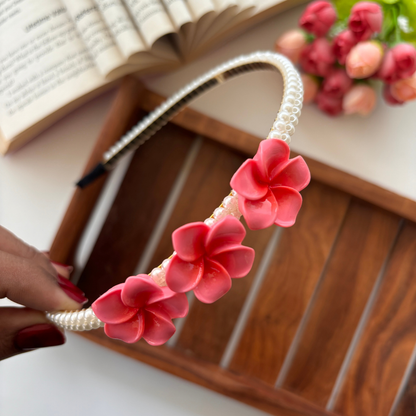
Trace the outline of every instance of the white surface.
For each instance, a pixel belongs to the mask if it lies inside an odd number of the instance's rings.
[[[30,353],[0,363],[0,412],[2,416],[26,415],[30,416],[100,414],[185,416],[190,415],[262,415],[262,412],[114,353],[70,334],[66,346]],[[0,223],[31,244],[41,249],[49,247],[71,196],[73,183],[78,177],[92,147],[112,98],[112,93],[108,93],[84,106],[62,120],[15,154],[0,159]],[[292,142],[294,149],[416,200],[415,127],[415,103],[396,109],[385,106],[380,101],[376,111],[368,120],[351,117],[330,119],[311,107],[305,108]],[[280,103],[281,82],[275,73],[258,73],[244,76],[202,98],[194,107],[210,115],[265,138]],[[168,76],[149,78],[145,81],[155,90],[166,95],[181,87],[191,78],[200,74],[226,59],[258,49],[271,49],[274,40],[281,32],[294,25],[301,9],[296,9],[269,21],[188,67]]]

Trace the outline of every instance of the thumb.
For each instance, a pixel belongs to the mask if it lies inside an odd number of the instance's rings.
[[[65,336],[63,332],[47,320],[44,313],[29,308],[9,307],[0,308],[0,360],[28,351],[40,348],[65,344]]]

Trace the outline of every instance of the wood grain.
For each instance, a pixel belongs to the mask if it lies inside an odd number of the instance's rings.
[[[407,223],[402,229],[386,270],[385,276],[373,309],[349,368],[345,381],[335,407],[336,411],[345,416],[365,416],[369,415],[388,416],[416,342],[416,333],[415,329],[416,313],[416,223]]]
[[[355,200],[351,204],[321,282],[309,315],[306,327],[300,339],[298,348],[286,378],[281,386],[324,407],[328,400],[347,351],[371,292],[388,254],[398,230],[399,217],[363,202]]]
[[[307,163],[314,179],[385,209],[412,221],[416,221],[416,201],[409,199],[359,178],[324,164],[302,154]],[[172,123],[229,146],[246,154],[250,157],[256,153],[259,143],[263,138],[244,132],[189,108],[184,109],[172,119]],[[144,110],[151,111],[166,99],[164,97],[146,89],[145,97],[141,104]],[[296,152],[292,152],[292,157],[297,156]]]
[[[114,285],[122,282],[133,273],[143,251],[166,201],[172,186],[180,170],[194,139],[194,135],[184,131],[175,126],[170,125],[156,134],[154,138],[138,149],[132,160],[88,261],[81,275],[78,286],[85,292],[91,302]]]
[[[234,374],[220,368],[214,364],[201,361],[170,349],[158,347],[152,347],[144,343],[128,344],[107,338],[101,329],[96,331],[80,333],[83,337],[134,359],[138,360],[202,386],[240,401],[276,416],[335,416],[334,414],[288,392],[279,389],[275,390],[257,380],[253,380],[241,375]]]
[[[314,182],[304,191],[304,203],[294,227],[284,230],[280,241],[256,301],[253,307],[240,342],[230,365],[232,371],[262,380],[270,385],[274,385],[280,370],[311,296],[320,277],[328,255],[344,218],[350,199],[348,195]]]
[[[392,416],[412,416],[416,415],[416,372],[414,366],[411,375],[406,386],[405,385],[405,390],[401,398],[396,411]]]
[[[106,174],[96,180],[93,184],[83,189],[75,188],[73,196],[50,249],[50,259],[66,264],[73,264],[76,249],[91,215],[108,175]],[[105,151],[117,141],[137,120],[139,113],[139,106],[144,94],[143,84],[136,78],[131,76],[126,76],[123,80],[108,114],[92,152],[84,169],[83,176],[100,162]]]

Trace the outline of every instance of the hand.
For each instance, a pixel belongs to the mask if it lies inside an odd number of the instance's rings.
[[[0,298],[7,298],[26,307],[6,307],[0,308],[0,360],[28,351],[39,348],[63,344],[65,340],[64,333],[50,322],[42,311],[69,310],[79,309],[87,300],[82,292],[68,280],[70,269],[65,266],[52,263],[45,254],[26,244],[4,228],[0,226]]]

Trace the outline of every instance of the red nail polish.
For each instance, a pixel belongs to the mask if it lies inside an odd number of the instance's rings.
[[[51,263],[57,265],[57,266],[61,266],[67,269],[71,273],[73,270],[73,266],[66,265],[62,263],[57,262],[50,260]]]
[[[57,328],[53,325],[49,324],[38,324],[25,328],[18,332],[15,338],[14,343],[16,348],[23,351],[29,351],[35,349],[46,347],[55,346],[64,344],[66,340],[64,334]]]
[[[81,289],[80,289],[67,279],[59,275],[58,275],[57,279],[60,286],[63,291],[72,299],[81,304],[83,304],[88,301]]]

